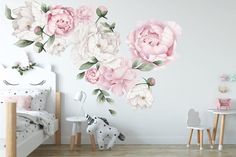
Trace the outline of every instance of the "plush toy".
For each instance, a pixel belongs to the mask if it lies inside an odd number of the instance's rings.
[[[87,133],[90,134],[96,134],[96,136],[98,144],[100,150],[104,150],[104,142],[105,138],[109,138],[109,143],[108,141],[107,148],[105,149],[111,150],[115,143],[117,138],[123,141],[125,140],[125,136],[121,133],[119,132],[117,128],[110,126],[108,121],[105,118],[97,117],[96,116],[92,118],[91,116],[87,115],[86,114],[86,118],[88,122]]]

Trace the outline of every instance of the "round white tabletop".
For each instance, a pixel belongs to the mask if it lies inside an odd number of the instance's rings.
[[[208,109],[208,111],[213,113],[214,114],[224,114],[225,115],[236,114],[236,109],[228,109],[230,110],[224,109],[225,110],[221,109],[222,110],[214,109]]]

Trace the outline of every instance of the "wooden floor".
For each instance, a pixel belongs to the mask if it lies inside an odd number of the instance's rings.
[[[199,147],[195,146],[188,148],[187,149],[185,145],[117,145],[110,151],[100,151],[92,152],[90,146],[88,145],[83,145],[75,150],[73,151],[70,150],[69,145],[62,145],[58,146],[54,145],[43,145],[33,152],[29,157],[85,157],[94,157],[92,156],[101,157],[236,157],[236,145],[224,145],[224,150],[220,152],[215,148],[210,150],[209,146],[205,145],[204,144],[204,149],[200,152]]]

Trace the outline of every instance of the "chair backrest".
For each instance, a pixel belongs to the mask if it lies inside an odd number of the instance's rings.
[[[199,116],[199,112],[194,110],[195,109],[191,109],[188,111],[188,115],[187,126],[189,127],[193,127],[200,126],[201,122],[201,120]]]

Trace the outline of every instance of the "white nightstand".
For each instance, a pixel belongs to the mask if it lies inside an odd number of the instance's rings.
[[[71,150],[75,150],[74,149],[75,144],[79,146],[81,145],[81,137],[82,123],[87,123],[87,121],[85,117],[73,116],[72,117],[68,117],[67,116],[66,121],[71,122],[72,122],[73,126],[72,124],[72,128],[71,143],[70,141],[71,146]],[[95,151],[96,149],[95,139],[93,135],[89,135],[90,137],[90,142],[92,147],[92,151]]]

